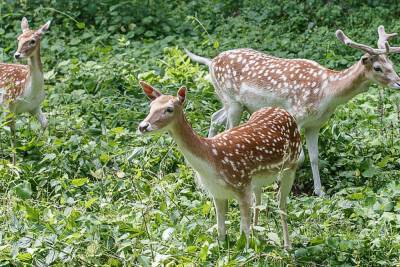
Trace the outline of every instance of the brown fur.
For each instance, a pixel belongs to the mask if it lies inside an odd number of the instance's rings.
[[[286,111],[280,108],[264,108],[254,113],[248,122],[224,132],[211,138],[205,138],[197,135],[193,130],[183,114],[182,105],[177,97],[160,95],[151,104],[151,111],[144,121],[149,122],[156,131],[167,127],[173,136],[178,139],[180,144],[198,158],[202,158],[210,162],[229,186],[236,190],[248,186],[252,176],[262,171],[275,171],[281,168],[292,167],[296,165],[301,151],[301,142],[295,119]],[[169,118],[165,117],[165,110],[166,106],[174,106],[174,115]],[[150,96],[154,95],[153,91],[144,91]]]
[[[0,63],[0,88],[6,91],[3,101],[7,102],[11,102],[19,96],[23,94],[27,81],[29,81],[29,68],[27,65],[13,64],[8,64]]]

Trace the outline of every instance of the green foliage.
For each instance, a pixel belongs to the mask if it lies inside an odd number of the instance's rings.
[[[294,195],[289,202],[289,226],[294,249],[288,253],[281,248],[282,237],[274,188],[265,188],[260,226],[254,228],[250,247],[245,251],[239,234],[239,214],[237,203],[230,202],[227,242],[217,242],[214,209],[211,199],[194,183],[193,173],[168,135],[138,136],[135,129],[148,110],[148,102],[138,86],[138,79],[144,79],[160,88],[163,92],[174,94],[181,84],[188,87],[187,115],[194,128],[204,136],[208,130],[210,115],[221,106],[210,83],[205,79],[207,68],[192,63],[182,52],[182,46],[210,58],[222,51],[239,47],[250,47],[283,57],[302,57],[312,59],[332,68],[345,68],[358,60],[361,54],[339,43],[332,34],[340,27],[353,38],[372,45],[377,41],[376,27],[383,23],[389,31],[400,31],[399,1],[329,1],[321,0],[299,1],[249,1],[115,1],[6,0],[0,3],[0,51],[2,61],[11,62],[22,15],[27,16],[33,28],[52,18],[52,26],[42,43],[47,96],[43,106],[50,120],[49,129],[41,135],[39,124],[28,116],[20,116],[17,122],[17,166],[10,165],[9,128],[1,128],[0,193],[0,265],[47,265],[120,266],[131,265],[204,266],[327,265],[337,266],[370,265],[396,266],[400,264],[400,185],[398,181],[400,165],[400,96],[398,92],[373,86],[369,92],[358,97],[338,109],[321,133],[320,152],[322,181],[331,197],[322,199],[311,196],[312,178],[308,161],[298,171]]]

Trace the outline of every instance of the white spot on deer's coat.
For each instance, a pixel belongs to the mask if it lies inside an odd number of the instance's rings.
[[[218,155],[218,151],[214,148],[212,150],[213,154],[217,156]]]

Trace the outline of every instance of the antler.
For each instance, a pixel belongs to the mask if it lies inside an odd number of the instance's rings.
[[[380,25],[378,28],[379,39],[378,42],[378,48],[382,49],[386,49],[387,48],[386,43],[388,43],[389,40],[397,35],[397,33],[386,33],[383,25]]]
[[[342,30],[337,30],[336,33],[336,37],[343,43],[348,46],[365,52],[371,55],[378,55],[388,53],[387,49],[375,49],[369,46],[363,44],[357,43],[353,41],[348,37],[344,34]]]
[[[348,37],[344,34],[342,30],[337,30],[336,33],[337,38],[343,43],[348,46],[365,52],[371,55],[377,55],[393,53],[400,53],[400,47],[390,47],[389,42],[388,44],[387,40],[395,36],[395,34],[386,34],[382,25],[378,29],[380,35],[380,37],[378,43],[379,48],[375,49],[369,46],[363,44],[357,43],[353,41]],[[382,30],[379,29],[383,29],[383,32],[382,31]]]

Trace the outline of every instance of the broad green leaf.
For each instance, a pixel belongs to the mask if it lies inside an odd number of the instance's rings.
[[[34,207],[35,206],[26,205],[25,207],[27,214],[27,219],[33,221],[38,221],[40,216],[40,210]]]
[[[27,252],[25,253],[19,253],[17,256],[18,259],[23,262],[30,262],[32,259],[32,254]]]
[[[32,190],[30,182],[26,181],[23,182],[19,184],[14,187],[16,195],[21,198],[23,199],[27,199],[31,197],[33,193]]]
[[[83,22],[80,22],[76,23],[77,28],[80,29],[84,29],[85,27],[85,23]]]
[[[207,258],[209,250],[209,244],[208,242],[204,242],[201,248],[198,256],[201,262],[205,262]]]
[[[99,199],[96,198],[93,198],[89,199],[87,202],[86,200],[85,207],[87,208],[91,208],[94,203]]]
[[[303,248],[300,248],[296,250],[295,253],[295,257],[298,258],[302,258],[307,256],[307,249]]]
[[[175,230],[174,228],[171,227],[167,228],[167,229],[163,231],[162,235],[162,239],[165,241],[170,239],[172,235]]]
[[[57,252],[55,250],[51,249],[48,253],[45,259],[46,264],[50,265],[52,263],[57,259]]]
[[[88,182],[88,178],[75,178],[77,179],[73,179],[71,182],[71,184],[75,186],[80,187],[84,185]]]

